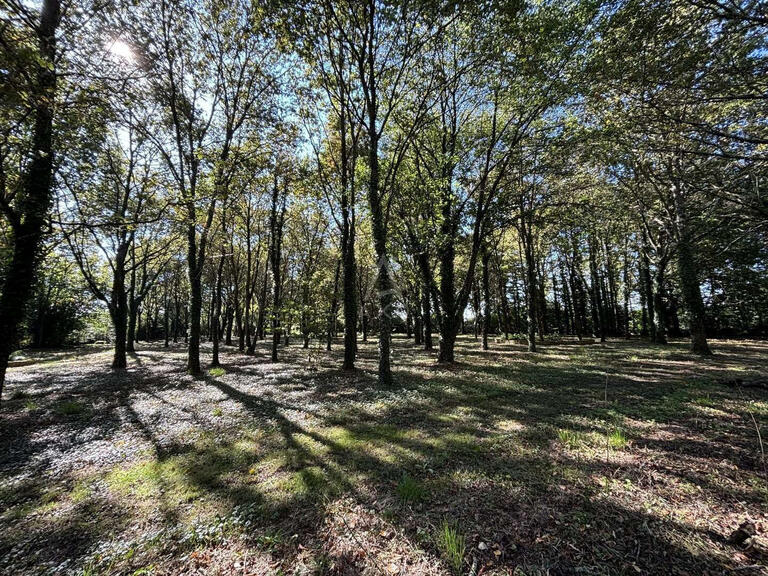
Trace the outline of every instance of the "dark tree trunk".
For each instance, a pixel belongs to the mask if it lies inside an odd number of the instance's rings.
[[[647,309],[647,318],[648,328],[652,343],[657,341],[655,298],[653,291],[652,279],[650,269],[650,263],[647,251],[647,240],[645,231],[642,232],[642,245],[640,251],[640,273],[641,291],[644,295]]]
[[[589,262],[592,306],[592,316],[595,336],[599,338],[601,342],[605,342],[605,314],[601,292],[601,282],[598,270],[596,256],[596,244],[593,236],[590,236],[588,244],[589,252]]]
[[[265,271],[263,277],[263,282],[261,286],[261,290],[259,300],[259,308],[256,329],[256,333],[251,343],[250,353],[253,353],[256,339],[262,340],[266,340],[266,322],[267,300],[269,276],[265,267]]]
[[[56,33],[60,18],[60,4],[58,0],[43,0],[39,24],[37,28],[37,38],[40,51],[40,62],[34,71],[36,80],[35,93],[34,124],[32,134],[32,158],[23,177],[21,196],[12,222],[13,252],[7,267],[0,297],[0,391],[1,396],[9,358],[17,342],[18,327],[24,316],[26,302],[32,287],[45,220],[50,206],[53,180],[53,122],[56,87]]]
[[[275,173],[273,187],[272,202],[270,218],[270,262],[273,280],[272,338],[271,357],[273,362],[278,362],[278,347],[280,342],[282,305],[281,298],[281,264],[282,238],[287,190],[281,196],[277,173]],[[286,333],[286,346],[287,344],[287,331]]]
[[[128,305],[128,300],[125,285],[126,272],[125,265],[129,244],[126,242],[119,246],[115,258],[115,266],[113,278],[110,311],[111,318],[115,332],[114,354],[112,364],[112,369],[121,370],[127,367],[126,348]]]
[[[482,350],[489,350],[488,338],[491,327],[491,315],[490,288],[489,269],[490,253],[487,248],[483,245],[481,262],[482,268],[482,274],[483,310],[482,341]]]
[[[630,309],[630,294],[631,290],[629,272],[629,252],[627,243],[625,243],[624,251],[623,272],[623,331],[626,339],[630,339],[630,318],[631,314]]]
[[[672,192],[677,232],[678,274],[683,297],[683,301],[687,311],[691,342],[691,349],[694,353],[706,356],[712,354],[707,341],[706,332],[705,311],[699,282],[697,261],[691,245],[691,235],[687,217],[686,203],[679,182],[672,186]]]
[[[164,302],[163,306],[164,310],[163,317],[164,341],[164,347],[167,348],[169,347],[170,339],[170,316],[169,312],[170,304],[170,299],[168,293],[168,289],[167,284],[164,288]]]
[[[211,366],[216,367],[220,366],[219,351],[221,334],[220,331],[222,300],[222,281],[224,265],[224,257],[219,257],[216,276],[216,282],[213,295],[214,303],[212,313],[211,329],[212,343],[212,357]]]
[[[523,226],[525,260],[526,274],[526,297],[527,319],[527,339],[529,352],[536,352],[536,342],[537,300],[538,298],[536,265],[532,238],[528,229]]]
[[[666,329],[667,318],[665,300],[665,274],[666,262],[662,259],[657,266],[655,278],[656,286],[656,290],[654,296],[654,310],[656,318],[655,327],[655,342],[662,344],[667,344]]]
[[[188,351],[187,370],[192,376],[201,374],[200,358],[202,297],[201,274],[197,264],[196,229],[194,223],[188,227],[188,272],[190,288],[189,309]]]
[[[329,314],[327,328],[327,335],[326,348],[329,352],[332,347],[332,340],[334,333],[337,311],[338,313],[338,283],[342,261],[340,259],[337,264],[334,276],[334,284],[331,304]]]

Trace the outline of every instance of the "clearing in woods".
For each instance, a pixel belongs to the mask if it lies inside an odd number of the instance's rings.
[[[361,369],[352,375],[339,371],[340,353],[292,346],[284,350],[285,362],[270,364],[266,342],[250,357],[225,347],[222,366],[198,380],[184,374],[185,349],[145,345],[131,358],[129,371],[120,375],[108,372],[111,351],[92,347],[11,368],[0,418],[0,571],[5,574],[69,573],[80,574],[450,574],[682,574],[765,574],[768,483],[758,429],[768,418],[768,343],[751,341],[717,341],[715,357],[702,359],[688,355],[684,341],[662,347],[616,339],[604,345],[562,341],[542,345],[540,354],[527,354],[523,343],[499,342],[483,353],[472,339],[461,338],[455,367],[436,366],[435,357],[395,337],[396,387],[384,390],[376,387],[376,342],[360,345]],[[758,533],[742,542],[728,541],[745,521]]]

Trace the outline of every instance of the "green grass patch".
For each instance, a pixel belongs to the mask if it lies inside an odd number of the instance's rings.
[[[466,551],[466,538],[460,531],[458,525],[455,521],[444,520],[436,536],[435,543],[441,555],[452,571],[457,575],[461,573],[463,561]]]
[[[56,406],[55,410],[58,414],[66,416],[77,416],[85,414],[90,410],[83,404],[74,400],[68,400],[62,402]]]
[[[623,430],[617,429],[610,434],[608,438],[608,442],[611,448],[618,450],[625,448],[628,444],[628,440]]]
[[[423,500],[426,495],[426,491],[423,485],[411,476],[407,474],[404,474],[398,483],[396,489],[399,499],[405,503],[417,503]]]
[[[226,374],[226,370],[222,367],[216,367],[209,369],[208,374],[212,377],[220,377]]]
[[[558,438],[561,443],[570,449],[575,449],[582,445],[583,441],[581,435],[577,432],[571,430],[565,429],[558,429]]]

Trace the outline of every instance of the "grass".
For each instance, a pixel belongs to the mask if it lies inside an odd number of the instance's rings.
[[[220,377],[225,375],[226,374],[226,370],[222,367],[214,367],[209,369],[208,374],[212,377]]]
[[[69,400],[59,403],[55,408],[55,410],[58,414],[66,416],[78,416],[86,414],[90,410],[83,404],[74,400]]]
[[[617,429],[610,434],[608,438],[608,442],[611,448],[618,450],[625,448],[628,444],[628,440],[623,430]]]
[[[11,440],[44,437],[8,466],[8,479],[0,481],[0,544],[22,550],[24,555],[0,565],[3,573],[34,573],[67,557],[73,570],[90,565],[95,573],[131,574],[153,565],[157,574],[178,572],[287,574],[319,568],[345,573],[367,573],[407,565],[410,572],[465,573],[474,555],[485,573],[545,573],[555,567],[565,573],[667,573],[670,566],[689,573],[724,573],[762,561],[726,546],[724,537],[748,515],[760,517],[768,497],[757,455],[751,412],[762,426],[768,413],[768,395],[756,388],[740,393],[717,382],[732,370],[752,379],[768,371],[768,344],[734,345],[713,360],[692,358],[681,343],[664,349],[635,342],[609,342],[605,345],[544,344],[534,356],[512,341],[482,352],[471,338],[460,339],[456,366],[445,367],[398,336],[394,340],[395,389],[381,390],[375,385],[376,343],[361,343],[358,372],[339,372],[340,346],[317,356],[317,369],[309,372],[300,344],[281,349],[284,361],[276,366],[262,361],[269,353],[267,342],[251,357],[226,351],[227,377],[176,385],[184,370],[183,351],[138,350],[142,366],[109,389],[99,375],[109,370],[80,359],[74,366],[86,376],[62,379],[61,388],[34,389],[38,366],[17,367],[29,392],[0,414],[0,433]],[[38,418],[24,414],[32,398],[36,407],[80,418]],[[48,462],[44,449],[56,449],[57,466],[41,473],[34,462]],[[696,528],[701,517],[723,540]],[[606,373],[611,373],[608,402],[604,401]],[[468,551],[471,542],[484,542],[482,549]],[[61,550],[61,533],[70,534]]]
[[[460,531],[457,522],[444,519],[438,531],[435,539],[435,543],[441,555],[454,574],[458,575],[461,574],[464,558],[466,551],[466,538]]]
[[[396,488],[398,496],[402,502],[410,504],[421,502],[426,497],[426,491],[422,484],[408,474],[404,474],[398,483]]]
[[[558,429],[558,438],[562,444],[571,449],[576,449],[580,447],[583,442],[582,438],[580,434],[574,431],[567,429]]]

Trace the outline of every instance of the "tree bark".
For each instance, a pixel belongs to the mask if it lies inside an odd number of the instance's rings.
[[[56,88],[56,33],[60,18],[60,4],[58,0],[43,0],[37,37],[41,60],[36,71],[34,122],[32,137],[33,157],[24,176],[18,210],[12,226],[13,244],[13,253],[5,273],[5,279],[0,297],[0,389],[1,396],[9,358],[17,341],[18,328],[23,318],[26,304],[34,279],[35,270],[39,257],[39,246],[47,213],[50,205],[53,179],[53,123]]]
[[[491,325],[490,283],[489,278],[489,266],[490,254],[485,244],[482,249],[482,256],[481,260],[482,270],[482,274],[483,310],[482,339],[482,350],[489,350],[488,339]]]
[[[712,354],[706,338],[705,311],[698,276],[698,268],[696,258],[691,245],[691,236],[685,201],[680,184],[676,182],[672,188],[672,192],[677,234],[678,271],[684,304],[687,309],[688,319],[691,341],[691,351],[699,355],[707,356]]]

